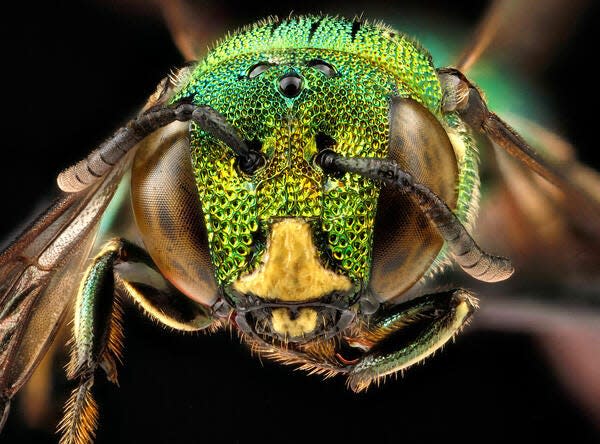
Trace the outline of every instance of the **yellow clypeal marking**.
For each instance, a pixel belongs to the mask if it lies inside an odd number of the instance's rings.
[[[252,273],[241,277],[233,283],[233,288],[242,293],[251,293],[264,299],[298,302],[302,302],[317,299],[333,291],[347,291],[351,289],[352,283],[348,278],[325,268],[319,260],[318,253],[313,241],[311,228],[305,220],[296,218],[287,218],[272,224],[271,230],[262,264]]]
[[[298,337],[310,333],[316,329],[317,325],[317,313],[314,309],[308,308],[301,308],[293,319],[291,318],[289,309],[285,308],[277,308],[272,310],[272,330],[287,337]]]

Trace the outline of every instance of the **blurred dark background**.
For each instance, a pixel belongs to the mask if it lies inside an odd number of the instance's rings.
[[[524,332],[470,329],[426,362],[364,394],[355,395],[345,388],[343,377],[326,380],[255,358],[237,338],[224,331],[213,335],[185,335],[168,332],[146,320],[134,310],[127,310],[125,364],[120,371],[120,389],[98,379],[96,394],[101,410],[97,443],[246,442],[310,441],[429,442],[435,440],[473,442],[529,440],[536,443],[562,436],[575,443],[599,442],[600,419],[568,392],[535,338]],[[169,69],[184,62],[151,2],[79,1],[16,2],[11,12],[4,12],[2,31],[4,108],[0,183],[3,205],[0,229],[3,238],[49,201],[55,190],[55,174],[80,158],[132,116]],[[598,34],[598,5],[592,6],[573,24],[576,30],[556,51],[550,62],[534,78],[559,116],[560,131],[578,146],[580,157],[597,168],[600,164],[597,148],[597,75],[590,67]],[[377,19],[401,15],[403,10],[422,9],[435,21],[455,23],[466,39],[484,10],[484,1],[428,1],[400,2],[385,6],[374,2],[357,5],[354,12]],[[273,13],[335,11],[334,7],[312,0],[297,4],[285,2],[222,2],[209,24],[216,30],[225,21],[223,31]],[[18,401],[13,408],[0,442],[56,442],[52,417],[40,428],[28,428]],[[57,398],[61,403],[69,385],[57,375]],[[207,1],[206,11],[216,11]]]

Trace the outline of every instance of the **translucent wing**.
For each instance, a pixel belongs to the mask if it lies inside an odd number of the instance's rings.
[[[113,196],[123,174],[129,167],[133,153],[129,153],[116,164],[103,180],[91,187],[78,193],[64,194],[43,214],[28,227],[0,256],[0,416],[0,429],[6,418],[11,398],[27,380],[51,343],[77,289],[80,269],[92,246],[98,224],[103,212]]]
[[[513,103],[523,97],[528,101],[535,100],[535,96],[525,84],[511,92],[515,85],[509,77],[503,90],[495,87],[504,81],[496,77],[481,81],[491,111],[499,113],[513,128],[506,126],[498,119],[487,119],[483,130],[497,145],[483,148],[483,169],[484,193],[477,223],[477,233],[483,244],[510,257],[518,272],[504,285],[481,290],[485,295],[495,291],[521,298],[526,290],[528,298],[536,298],[540,301],[598,310],[600,303],[600,174],[579,162],[574,148],[557,134],[532,121],[531,114],[536,105],[523,107]],[[457,60],[458,69],[468,70],[484,52],[511,65],[521,73],[531,75],[532,71],[543,69],[552,54],[563,41],[589,2],[582,0],[566,6],[564,0],[552,0],[547,2],[495,0],[490,2],[487,13]],[[480,80],[474,70],[472,80],[479,84]],[[528,118],[514,114],[515,109]],[[486,76],[485,67],[478,75]],[[582,111],[580,102],[577,109]]]
[[[552,165],[563,165],[560,169],[562,180],[569,183],[558,188],[501,150],[485,150],[486,181],[477,224],[477,236],[483,244],[510,257],[517,271],[508,283],[481,290],[482,294],[495,296],[492,300],[505,304],[509,301],[515,301],[515,323],[508,322],[507,327],[512,329],[518,323],[525,330],[535,330],[543,317],[536,316],[527,323],[519,305],[523,302],[538,304],[537,315],[546,307],[550,311],[562,309],[566,321],[579,313],[600,318],[600,197],[600,174],[578,162],[568,144],[553,133],[530,122],[523,121],[518,124],[540,147],[542,167],[545,159],[552,159]],[[497,329],[502,324],[490,316],[489,320]],[[503,315],[497,318],[509,321],[504,305]],[[571,193],[575,186],[580,191],[575,195]]]
[[[204,55],[208,43],[213,41],[225,27],[222,17],[223,15],[217,2],[202,2],[200,11],[200,4],[184,0],[159,0],[158,4],[161,10],[162,16],[172,36],[174,42],[183,56],[188,60],[196,60]]]
[[[589,0],[547,0],[543,2],[532,0],[492,0],[485,15],[480,21],[472,37],[457,59],[455,67],[465,74],[485,52],[492,52],[504,62],[525,70],[530,73],[535,70],[541,70],[548,60],[576,29],[573,25],[589,4]]]
[[[600,217],[584,213],[577,204],[581,199],[571,199],[570,195],[551,185],[507,156],[499,152],[497,166],[499,174],[482,206],[478,234],[485,245],[496,245],[511,258],[517,271],[511,281],[498,288],[480,289],[484,296],[475,324],[483,328],[534,333],[567,390],[592,417],[600,418],[599,400],[600,382],[597,370],[600,366],[600,232]],[[534,140],[540,141],[546,151],[546,155],[562,161],[564,176],[586,192],[591,206],[600,203],[600,175],[577,161],[567,143],[541,127],[525,122],[523,132],[528,128]]]
[[[477,289],[482,296],[481,308],[473,325],[480,328],[533,333],[547,354],[564,385],[590,415],[600,418],[598,403],[600,387],[597,371],[600,361],[600,250],[600,174],[579,162],[573,147],[558,135],[528,119],[503,112],[502,116],[518,131],[537,153],[533,162],[518,162],[501,149],[484,149],[485,187],[477,225],[478,238],[485,246],[507,255],[513,261],[516,271],[512,279],[501,285]],[[563,25],[571,25],[586,2],[574,2],[572,8],[554,0],[550,2],[494,2],[487,19],[475,34],[487,41],[473,42],[464,52],[458,63],[461,69],[468,69],[485,49],[529,74],[542,71],[557,43],[564,43],[567,30]],[[573,107],[579,111],[575,116],[585,115],[582,96],[573,95],[581,100]],[[524,150],[516,153],[516,157],[526,158],[530,155]],[[555,12],[544,17],[544,7]],[[502,15],[506,8],[512,8],[513,13]],[[547,178],[556,185],[551,184],[539,175]],[[524,97],[530,97],[524,89]]]
[[[482,207],[480,232],[493,243],[493,227],[501,223],[507,234],[503,240],[504,250],[509,249],[510,253],[530,275],[529,280],[542,275],[546,284],[559,280],[570,287],[579,286],[583,292],[584,281],[590,283],[597,279],[600,271],[600,184],[600,174],[579,162],[575,157],[574,150],[567,142],[548,130],[524,119],[514,120],[542,154],[541,159],[547,159],[559,168],[564,181],[568,181],[569,187],[565,184],[559,187],[552,185],[501,152],[496,152],[495,179],[490,185],[490,192]],[[575,186],[579,192],[576,197],[570,193]],[[589,301],[600,306],[600,299]]]

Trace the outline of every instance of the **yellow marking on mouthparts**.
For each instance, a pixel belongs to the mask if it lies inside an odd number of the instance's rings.
[[[271,230],[261,266],[252,273],[241,277],[233,283],[233,288],[242,293],[251,293],[263,299],[298,302],[302,302],[317,299],[333,291],[347,291],[351,289],[352,283],[348,278],[325,268],[319,260],[318,253],[313,241],[312,232],[309,224],[305,220],[296,218],[287,218],[272,224]]]
[[[310,333],[316,329],[317,325],[317,313],[314,309],[308,308],[299,308],[297,315],[293,320],[290,314],[290,310],[286,308],[277,308],[272,310],[272,328],[275,332],[288,337],[298,337]]]

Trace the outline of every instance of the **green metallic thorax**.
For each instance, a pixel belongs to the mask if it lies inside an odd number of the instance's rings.
[[[372,237],[379,191],[377,184],[358,176],[347,174],[338,179],[325,176],[312,160],[317,151],[315,137],[321,132],[336,140],[336,151],[346,156],[387,157],[389,99],[391,95],[410,97],[420,102],[437,116],[442,94],[435,70],[427,52],[411,40],[382,26],[326,16],[309,16],[259,23],[224,40],[197,67],[188,82],[174,99],[191,98],[195,104],[210,106],[222,114],[244,139],[259,142],[268,162],[251,177],[240,172],[230,149],[201,131],[192,131],[192,160],[205,218],[212,258],[219,284],[228,284],[260,263],[269,223],[276,217],[303,217],[313,221],[313,228],[324,262],[331,268],[359,282],[367,282],[370,269]],[[292,69],[304,78],[304,91],[294,99],[286,98],[278,92],[278,79]],[[325,61],[336,69],[338,75],[330,78],[306,64],[315,58]],[[248,70],[258,62],[273,62],[272,67],[255,78],[247,78]]]

